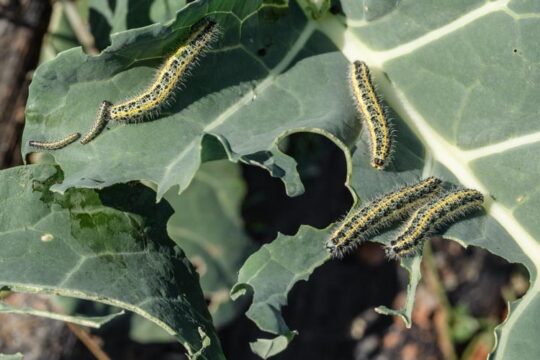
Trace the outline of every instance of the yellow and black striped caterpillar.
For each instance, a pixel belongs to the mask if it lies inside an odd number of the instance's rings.
[[[101,103],[91,130],[86,133],[81,140],[81,144],[87,144],[102,132],[109,121],[115,121],[125,123],[133,123],[154,117],[166,105],[171,102],[173,95],[196,62],[206,51],[217,38],[219,34],[218,26],[213,20],[205,19],[196,25],[186,42],[179,47],[165,62],[158,71],[154,80],[145,91],[134,97],[116,104],[105,101]],[[77,133],[69,136],[62,140],[50,142],[30,141],[29,145],[40,149],[53,150],[62,148],[74,142],[81,136]]]
[[[84,145],[88,143],[100,134],[106,126],[110,118],[110,109],[112,105],[109,101],[103,101],[98,109],[97,116],[96,114],[96,119],[90,131],[85,134],[79,142]]]
[[[363,61],[355,61],[350,67],[349,74],[350,86],[353,98],[357,109],[369,133],[371,160],[371,166],[379,170],[383,169],[387,166],[391,159],[393,142],[393,134],[392,127],[382,103],[376,93],[368,66]]]
[[[332,233],[326,244],[326,248],[334,257],[341,257],[360,243],[375,235],[380,231],[405,217],[416,208],[425,203],[439,191],[441,190],[441,180],[434,177],[429,177],[415,184],[402,187],[395,191],[384,195],[368,203],[353,213],[341,222]]]
[[[482,207],[484,198],[482,194],[476,190],[470,189],[462,189],[445,193],[432,199],[413,214],[400,231],[400,235],[386,247],[386,253],[389,258],[406,257],[415,255],[419,252],[424,241],[435,234],[436,231],[460,217]]]
[[[216,39],[219,33],[217,24],[211,20],[205,19],[196,27],[187,40],[185,44],[181,45],[165,62],[158,71],[154,80],[145,91],[134,97],[111,106],[110,111],[110,120],[119,122],[131,123],[153,118],[167,104],[171,101],[174,94],[191,68]]]

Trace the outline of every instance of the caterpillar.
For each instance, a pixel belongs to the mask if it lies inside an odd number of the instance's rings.
[[[361,61],[355,61],[350,67],[350,87],[356,107],[368,130],[370,142],[371,166],[378,170],[382,170],[387,166],[391,159],[393,141],[392,136],[392,128],[383,106],[375,90],[368,65]]]
[[[402,187],[397,190],[384,195],[368,203],[343,220],[335,229],[326,243],[326,249],[335,257],[341,257],[360,243],[397,221],[402,219],[411,211],[426,202],[440,190],[441,180],[434,177],[429,177],[415,184]]]
[[[47,142],[43,141],[39,141],[29,140],[29,146],[45,150],[55,150],[63,148],[68,145],[74,142],[80,138],[81,134],[77,132],[78,133],[73,133],[62,139],[54,141]]]
[[[219,32],[217,24],[213,21],[205,19],[195,29],[188,38],[185,44],[182,45],[169,57],[158,71],[154,80],[145,91],[134,97],[111,106],[110,111],[110,119],[117,122],[132,123],[152,118],[157,115],[161,108],[172,100],[172,96],[198,58],[204,53],[218,36]]]
[[[91,129],[84,135],[80,141],[81,144],[86,144],[88,143],[101,133],[107,124],[110,118],[110,108],[113,104],[107,101],[103,101],[98,109],[95,121]]]
[[[386,247],[386,253],[389,258],[406,257],[412,256],[420,251],[421,244],[443,226],[468,213],[481,208],[484,198],[482,194],[476,190],[470,189],[461,189],[456,191],[447,192],[438,197],[435,197],[414,213],[400,231],[400,235]]]

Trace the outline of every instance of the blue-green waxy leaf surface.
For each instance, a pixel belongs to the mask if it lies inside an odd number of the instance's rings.
[[[110,124],[110,128],[88,145],[73,144],[54,153],[56,161],[63,169],[66,177],[63,183],[54,188],[62,191],[70,187],[104,187],[115,183],[143,179],[156,183],[159,198],[172,186],[179,185],[181,192],[189,184],[201,162],[213,148],[206,139],[219,139],[230,159],[265,167],[272,175],[284,179],[290,194],[300,194],[303,189],[295,170],[295,161],[280,152],[277,146],[280,137],[291,131],[303,129],[309,121],[315,120],[315,127],[335,127],[333,114],[322,113],[331,103],[314,102],[326,94],[318,85],[319,78],[313,80],[311,85],[300,82],[302,74],[280,81],[283,71],[313,50],[333,49],[328,41],[313,36],[313,28],[302,22],[303,16],[297,7],[289,9],[279,4],[266,4],[259,1],[247,1],[242,5],[232,2],[194,2],[184,9],[169,26],[158,24],[117,34],[112,37],[112,45],[95,57],[86,56],[79,48],[67,51],[39,68],[32,83],[27,111],[27,125],[24,133],[25,153],[32,150],[27,145],[28,140],[56,139],[72,132],[84,132],[90,128],[98,106],[104,99],[115,102],[134,95],[151,82],[156,68],[162,62],[163,56],[182,43],[192,25],[205,16],[211,16],[218,22],[222,31],[220,41],[196,69],[193,76],[186,81],[187,91],[179,92],[174,105],[162,114],[158,120],[135,125]],[[320,76],[338,74],[322,59],[316,60]],[[276,111],[274,104],[282,99],[286,109],[294,109],[293,113]],[[303,93],[306,85],[319,90],[318,96]],[[333,107],[338,109],[346,92],[344,88]],[[270,35],[279,36],[280,42],[267,41]],[[341,76],[328,78],[330,82],[340,81]]]
[[[497,330],[497,345],[491,356],[495,359],[518,359],[540,354],[539,332],[540,290],[536,269],[540,266],[539,181],[540,126],[537,95],[540,91],[540,53],[536,42],[540,34],[540,9],[534,0],[455,1],[438,4],[428,0],[338,1],[344,14],[333,11],[313,16],[313,1],[196,1],[187,5],[171,23],[153,25],[112,35],[111,45],[96,57],[89,57],[77,48],[63,53],[37,70],[30,90],[24,139],[52,139],[90,128],[98,104],[105,99],[115,102],[130,96],[146,86],[163,57],[183,40],[190,26],[206,15],[214,16],[224,31],[220,41],[195,70],[172,106],[155,121],[129,126],[113,125],[88,146],[75,144],[53,154],[65,173],[65,179],[53,189],[63,191],[72,187],[100,188],[131,180],[148,180],[156,184],[159,198],[175,185],[185,190],[202,162],[219,157],[222,146],[228,159],[262,167],[283,180],[290,196],[303,191],[293,160],[279,151],[278,142],[291,133],[302,131],[322,134],[336,143],[344,152],[349,172],[344,182],[358,198],[355,206],[376,195],[432,174],[448,182],[478,189],[486,195],[485,212],[455,224],[444,235],[465,245],[480,246],[507,260],[524,264],[531,274],[531,286],[525,297],[512,304],[508,319]],[[291,287],[328,259],[321,248],[329,230],[302,228],[296,236],[281,237],[248,258],[232,295],[252,292],[254,301],[247,314],[262,328],[278,337],[254,344],[256,352],[267,358],[285,348],[294,333],[284,323],[279,312]],[[347,64],[360,58],[370,66],[380,93],[390,107],[396,130],[397,143],[393,165],[381,172],[369,167],[367,143],[348,94]],[[407,265],[412,278],[406,308],[397,310],[379,308],[379,312],[399,314],[409,323],[415,286],[420,277],[417,258]],[[392,238],[391,232],[374,240],[386,243]],[[280,267],[280,271],[257,272],[269,266]],[[298,244],[304,245],[296,252],[282,250]],[[303,254],[317,254],[307,261]]]
[[[370,169],[364,139],[360,136],[358,146],[352,153],[344,152],[351,164],[349,185],[362,201],[390,190],[397,185],[430,175],[438,176],[447,182],[479,189],[486,195],[485,212],[452,225],[445,233],[445,237],[455,240],[465,246],[480,246],[509,261],[524,263],[531,273],[531,288],[524,298],[512,304],[509,317],[497,330],[497,344],[491,356],[496,359],[521,358],[540,353],[537,342],[533,339],[540,329],[534,319],[540,311],[537,275],[540,232],[538,224],[540,199],[537,194],[539,168],[532,159],[540,154],[540,141],[537,103],[531,97],[540,90],[537,72],[540,55],[531,41],[531,34],[540,33],[540,16],[530,2],[495,1],[444,4],[435,11],[427,1],[380,2],[381,12],[374,17],[358,8],[358,2],[342,0],[346,20],[331,15],[314,22],[317,30],[327,35],[350,61],[362,59],[371,66],[380,92],[392,109],[398,142],[393,166],[383,173]],[[282,307],[285,292],[282,287],[261,286],[269,281],[271,277],[237,284],[239,289],[250,285],[254,294],[265,294],[262,300],[255,301],[249,311],[276,303],[271,300],[279,294]],[[403,264],[410,272],[409,293],[405,308],[396,310],[379,307],[378,312],[399,315],[409,324],[413,303],[414,290],[420,278],[419,258]],[[264,248],[249,259],[242,271],[247,279],[266,262]],[[285,337],[290,331],[271,326],[279,316],[264,320],[259,316],[254,318],[260,327]],[[396,234],[388,233],[373,240],[387,242]]]
[[[173,210],[165,203],[154,205],[155,192],[141,186],[116,186],[98,194],[93,190],[70,190],[64,195],[52,193],[48,188],[60,179],[59,169],[50,165],[35,165],[0,171],[0,249],[0,288],[18,292],[39,292],[92,300],[114,305],[137,313],[156,323],[183,343],[192,358],[217,359],[222,357],[220,346],[212,325],[198,281],[198,276],[182,252],[167,236],[165,222]],[[45,314],[18,309],[22,312],[52,317],[50,313]]]
[[[252,303],[246,315],[258,325],[262,330],[278,335],[275,339],[260,339],[256,342],[251,344],[252,350],[262,357],[266,358],[284,350],[295,334],[286,325],[280,313],[281,307],[286,304],[287,294],[295,283],[301,280],[306,280],[314,269],[324,263],[328,258],[328,254],[324,248],[325,232],[308,227],[304,227],[294,236],[279,235],[270,245],[265,245],[247,260],[238,276],[238,282],[231,291],[233,299],[250,292],[253,298]]]

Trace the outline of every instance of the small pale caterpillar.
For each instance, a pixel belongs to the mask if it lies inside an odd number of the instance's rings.
[[[445,193],[438,197],[434,198],[416,211],[410,218],[400,231],[400,235],[386,248],[386,253],[389,258],[404,257],[412,256],[418,253],[421,248],[421,244],[435,233],[439,229],[443,226],[470,212],[481,208],[484,198],[480,192],[472,189],[463,189]]]
[[[361,61],[355,61],[350,67],[350,87],[356,107],[364,122],[368,129],[370,142],[371,162],[371,166],[379,170],[383,169],[390,163],[393,142],[391,125],[385,113],[384,107],[376,93],[372,80],[369,69],[365,63]]]
[[[107,124],[110,118],[110,107],[113,105],[107,101],[103,101],[98,109],[95,122],[90,130],[84,135],[80,141],[81,144],[86,144],[88,143],[101,133]]]
[[[340,257],[360,243],[375,235],[381,230],[390,226],[395,222],[404,218],[412,211],[426,202],[440,190],[441,180],[433,177],[429,177],[415,184],[402,187],[395,191],[384,195],[368,203],[356,211],[340,223],[326,243],[326,248],[334,257]]]
[[[136,122],[152,118],[157,114],[162,107],[172,100],[172,96],[198,58],[206,51],[219,34],[218,26],[215,22],[205,19],[196,28],[191,34],[185,43],[178,48],[165,62],[158,72],[152,84],[144,91],[140,94],[132,98],[111,106],[110,113],[110,119],[114,121],[129,123]]]
[[[81,134],[79,133],[73,133],[62,139],[54,141],[47,142],[43,141],[35,141],[33,140],[29,141],[29,145],[36,148],[46,150],[55,150],[60,149],[74,142],[80,138]]]

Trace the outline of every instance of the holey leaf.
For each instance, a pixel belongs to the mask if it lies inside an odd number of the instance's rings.
[[[146,187],[121,185],[97,193],[93,190],[71,190],[62,195],[50,192],[50,185],[60,180],[62,174],[56,167],[48,165],[35,165],[0,171],[0,288],[18,292],[38,292],[98,301],[130,310],[154,322],[182,342],[192,358],[209,359],[222,359],[220,345],[212,325],[195,271],[180,249],[167,237],[166,220],[173,212],[165,202],[155,206],[155,193]]]
[[[131,96],[148,84],[161,59],[183,40],[190,25],[208,14],[217,19],[224,34],[208,56],[200,62],[171,107],[153,122],[124,126],[114,125],[85,147],[77,143],[52,154],[65,173],[65,180],[53,189],[63,191],[71,187],[102,187],[131,180],[149,180],[157,184],[159,197],[176,184],[184,191],[203,160],[218,157],[222,145],[229,159],[263,167],[284,181],[288,193],[295,196],[303,190],[292,159],[279,152],[279,140],[296,131],[317,132],[334,141],[344,152],[349,172],[344,182],[363,200],[424,176],[436,175],[448,182],[478,189],[486,195],[485,213],[458,223],[444,234],[466,246],[481,246],[509,261],[524,263],[531,273],[531,288],[521,300],[512,304],[508,319],[497,329],[497,345],[492,356],[497,359],[528,358],[540,354],[539,331],[540,300],[536,269],[540,266],[540,193],[538,189],[540,138],[537,98],[540,88],[538,37],[540,30],[540,10],[533,0],[457,1],[437,3],[428,0],[374,1],[340,0],[343,14],[325,13],[315,20],[311,17],[312,1],[195,1],[187,5],[170,25],[157,24],[112,35],[111,45],[98,56],[89,57],[76,48],[63,53],[37,70],[30,91],[24,140],[54,139],[90,128],[99,102],[106,99],[114,102]],[[251,290],[254,303],[247,313],[259,326],[279,337],[259,344],[257,352],[267,357],[285,348],[292,335],[279,313],[294,282],[308,278],[314,269],[328,259],[322,248],[328,230],[302,228],[297,236],[279,238],[248,258],[233,296]],[[361,58],[371,67],[380,93],[392,110],[397,139],[394,164],[383,172],[369,168],[366,144],[349,95],[346,69],[349,62]],[[406,308],[395,311],[379,308],[381,312],[398,314],[409,322],[420,258],[405,264],[412,274]],[[387,235],[377,240],[387,242],[393,235]]]
[[[330,42],[315,31],[296,5],[287,6],[276,1],[196,1],[185,7],[170,25],[155,24],[144,28],[125,31],[112,36],[111,45],[98,56],[88,56],[78,48],[63,52],[53,60],[39,67],[31,84],[24,135],[24,153],[32,152],[27,140],[57,139],[73,132],[84,132],[91,127],[98,105],[104,100],[116,102],[134,95],[153,81],[153,74],[166,55],[184,40],[191,26],[205,16],[212,17],[219,23],[222,33],[219,41],[193,71],[183,90],[178,92],[175,103],[156,120],[134,125],[110,124],[110,128],[87,145],[75,143],[52,154],[65,173],[64,182],[53,189],[61,191],[73,187],[102,188],[112,184],[134,180],[147,180],[157,184],[158,197],[177,184],[182,192],[191,181],[202,160],[212,156],[222,145],[230,159],[260,166],[285,182],[289,195],[302,194],[303,188],[295,169],[296,162],[278,149],[280,139],[292,132],[304,130],[323,132],[340,143],[351,143],[358,131],[344,83],[346,60],[340,53],[298,61],[314,53],[336,50]]]
[[[491,355],[493,359],[537,358],[540,354],[540,345],[536,339],[540,326],[536,320],[540,314],[540,285],[537,279],[537,271],[540,264],[540,202],[539,189],[540,121],[536,95],[540,90],[540,59],[536,39],[540,34],[540,9],[531,1],[450,2],[434,6],[430,1],[389,1],[370,8],[352,0],[341,0],[344,15],[330,15],[311,21],[316,30],[327,36],[350,62],[361,58],[371,66],[380,93],[390,107],[396,130],[397,142],[394,162],[386,171],[370,169],[366,139],[361,135],[353,152],[345,151],[349,170],[348,184],[362,201],[406,183],[431,175],[437,176],[449,183],[478,189],[486,195],[485,211],[451,226],[443,235],[465,246],[480,246],[509,261],[524,264],[531,274],[531,287],[523,298],[511,304],[508,318],[496,331],[496,345]],[[288,293],[296,281],[307,279],[314,269],[328,259],[321,251],[329,231],[303,227],[296,236],[280,236],[250,257],[240,272],[239,282],[233,289],[234,297],[250,292],[254,300],[247,314],[260,328],[278,336],[273,339],[264,339],[252,344],[253,350],[266,358],[284,349],[294,334],[286,325],[279,313]],[[411,274],[407,300],[404,309],[392,310],[380,306],[377,310],[382,313],[400,315],[409,325],[416,285],[420,279],[420,256],[402,263]],[[373,240],[388,243],[395,233],[387,233]],[[301,1],[308,14],[310,3]]]

